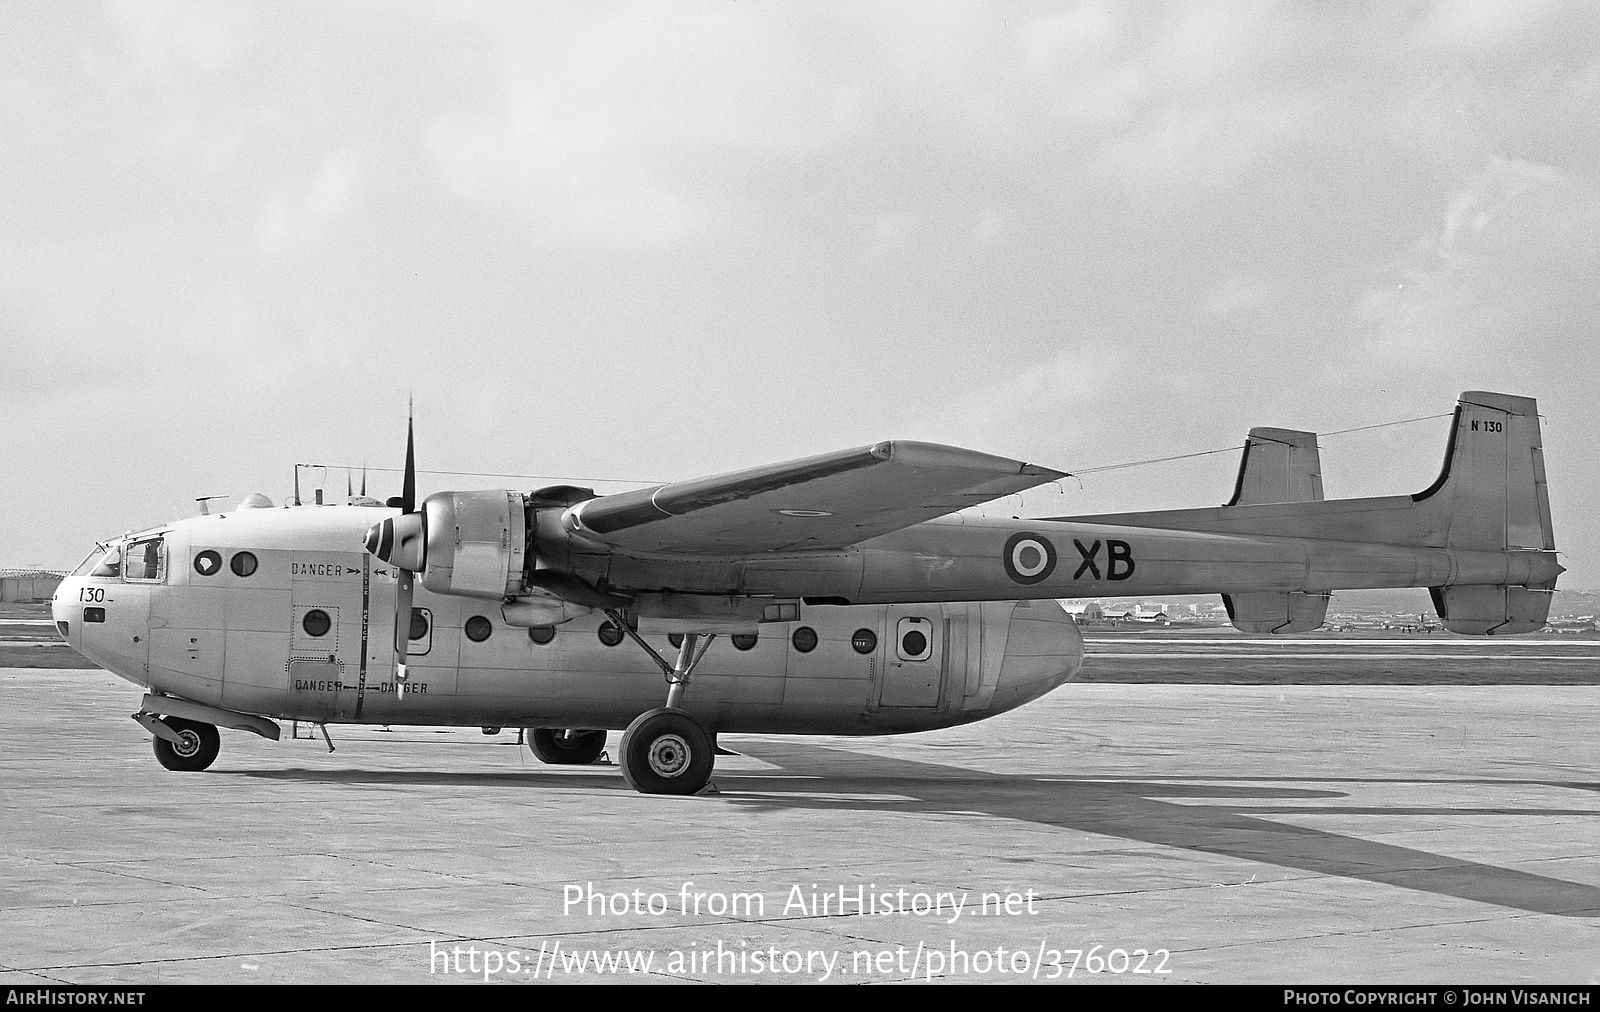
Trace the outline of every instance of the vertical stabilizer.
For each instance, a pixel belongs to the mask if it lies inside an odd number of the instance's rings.
[[[1531,398],[1469,390],[1458,401],[1443,469],[1433,485],[1413,497],[1431,542],[1456,550],[1498,552],[1555,551],[1536,400]],[[1544,626],[1555,582],[1536,585],[1460,584],[1431,588],[1432,599],[1446,628],[1454,632],[1480,635],[1531,632]]]
[[[1442,472],[1432,486],[1412,497],[1428,529],[1429,541],[1449,548],[1482,551],[1529,550],[1554,551],[1554,544],[1537,406],[1533,398],[1469,390],[1458,401]]]
[[[1324,499],[1317,435],[1313,432],[1263,427],[1250,429],[1242,454],[1233,495],[1226,506],[1315,501]],[[1323,624],[1331,595],[1296,593],[1223,594],[1223,601],[1231,622],[1240,631],[1255,633],[1280,634],[1312,631]]]
[[[1226,506],[1291,502],[1318,501],[1324,499],[1317,435],[1312,432],[1262,427],[1250,429],[1243,451],[1233,494]]]

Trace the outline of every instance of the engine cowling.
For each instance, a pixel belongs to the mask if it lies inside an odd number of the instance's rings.
[[[368,551],[392,565],[420,574],[424,587],[435,593],[500,600],[523,592],[526,557],[526,519],[522,495],[508,490],[483,491],[438,493],[425,499],[417,512],[390,518],[370,528],[366,541]]]

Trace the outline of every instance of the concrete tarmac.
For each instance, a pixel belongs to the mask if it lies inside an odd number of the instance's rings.
[[[989,723],[897,739],[724,737],[714,796],[649,798],[630,791],[616,767],[543,767],[507,731],[333,728],[336,753],[314,739],[273,742],[225,729],[221,757],[205,774],[168,773],[156,764],[145,732],[129,719],[141,692],[103,671],[0,670],[0,984],[566,982],[959,981],[1369,983],[1597,983],[1600,971],[1600,687],[1075,684]]]

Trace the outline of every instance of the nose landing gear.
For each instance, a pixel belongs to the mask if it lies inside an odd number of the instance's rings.
[[[220,749],[220,737],[215,725],[168,716],[162,721],[174,734],[175,741],[157,733],[153,739],[153,749],[158,762],[168,770],[194,772],[205,770],[213,763]]]

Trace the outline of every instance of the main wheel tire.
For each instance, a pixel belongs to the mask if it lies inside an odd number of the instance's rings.
[[[528,730],[526,737],[531,750],[538,759],[547,764],[568,765],[586,765],[594,763],[604,751],[607,738],[606,730],[575,731],[567,738],[565,728],[533,728]]]
[[[220,749],[220,737],[214,725],[167,716],[162,721],[181,737],[181,742],[175,743],[159,736],[154,737],[153,748],[158,762],[166,769],[176,771],[195,772],[207,769],[214,761]]]
[[[636,718],[624,733],[621,746],[621,763],[626,781],[640,793],[686,795],[697,793],[709,782],[714,763],[714,749],[711,736],[689,713],[679,709],[659,708],[645,713]]]

